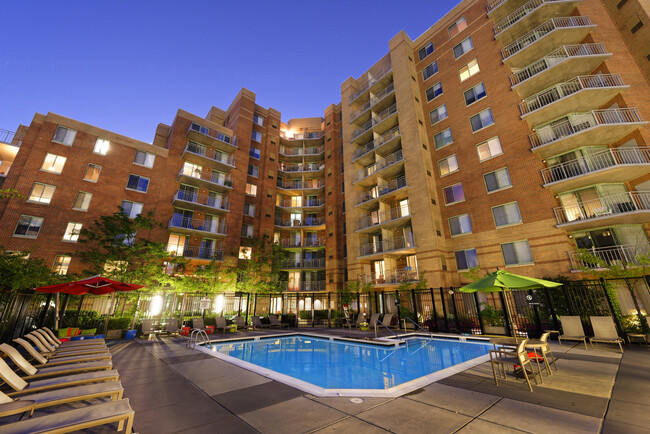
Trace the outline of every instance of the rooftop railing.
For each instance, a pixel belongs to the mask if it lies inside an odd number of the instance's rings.
[[[204,232],[206,233],[215,234],[226,235],[227,231],[227,225],[224,223],[220,223],[216,220],[198,220],[191,217],[185,217],[180,214],[174,214],[170,220],[168,227],[178,228]]]
[[[392,70],[391,65],[388,66],[378,71],[373,73],[373,77],[369,78],[367,82],[363,84],[350,96],[349,103],[351,103],[359,97],[363,93],[367,90],[374,84],[380,80],[385,76]]]
[[[359,181],[373,174],[382,170],[387,167],[391,166],[403,160],[403,154],[401,149],[396,152],[384,158],[377,161],[374,165],[358,170],[354,177],[354,182]]]
[[[183,201],[205,206],[215,209],[229,211],[230,209],[228,201],[220,197],[215,197],[207,195],[204,195],[184,190],[178,190],[174,196],[174,200],[178,200]]]
[[[359,246],[359,257],[395,251],[398,250],[414,248],[415,246],[414,241],[412,237],[406,238],[401,236],[399,237],[391,238],[383,240],[379,243],[370,243]]]
[[[202,156],[208,159],[216,161],[230,166],[235,167],[235,160],[234,155],[228,155],[222,152],[218,152],[214,150],[203,145],[197,144],[192,142],[188,142],[186,146],[185,151],[186,152]]]
[[[529,15],[543,5],[557,3],[570,3],[576,0],[531,0],[497,23],[493,28],[495,37],[498,37],[500,34],[513,25]]]
[[[489,13],[496,8],[508,0],[489,0],[486,5],[486,11]]]
[[[376,212],[370,215],[360,218],[357,222],[357,230],[361,230],[370,227],[378,225],[391,221],[410,216],[410,210],[408,205],[397,207],[381,212]]]
[[[299,133],[293,134],[293,136],[288,136],[285,132],[281,131],[280,133],[281,137],[290,140],[309,140],[318,139],[324,136],[324,132],[322,131],[309,132]]]
[[[644,243],[636,245],[629,244],[587,249],[588,255],[584,255],[581,251],[576,250],[568,252],[571,264],[572,270],[589,269],[597,269],[614,265],[633,265],[642,265],[641,256],[647,256],[650,252],[650,243]],[[593,256],[593,258],[588,257]]]
[[[584,201],[578,201],[577,203],[554,208],[556,219],[558,224],[564,224],[578,221],[582,221],[601,217],[617,215],[640,211],[650,211],[650,191],[634,191],[623,193],[603,196],[595,199]]]
[[[399,177],[391,180],[387,182],[383,182],[376,186],[357,195],[357,205],[364,203],[382,196],[406,186],[406,177],[403,175]]]
[[[13,144],[20,146],[24,137],[24,133],[18,134],[12,131],[0,129],[0,143]]]

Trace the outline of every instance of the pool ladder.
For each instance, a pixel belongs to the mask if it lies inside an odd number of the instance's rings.
[[[378,337],[377,324],[379,324],[388,330],[391,334],[397,338],[398,338],[398,335],[394,332],[387,326],[381,321],[378,318],[374,324],[375,338],[377,338]]]
[[[431,339],[435,339],[434,338],[433,334],[429,331],[428,331],[421,327],[418,323],[414,322],[411,318],[406,317],[403,319],[404,325],[404,329],[405,333],[407,333],[406,320],[410,321],[410,322],[416,326],[416,330],[418,328],[424,332],[428,334]]]
[[[206,331],[203,329],[193,329],[191,332],[189,341],[186,344],[186,348],[195,349],[196,345],[200,339],[205,346],[211,346],[211,342],[207,335]]]

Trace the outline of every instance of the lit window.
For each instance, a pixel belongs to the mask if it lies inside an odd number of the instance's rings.
[[[252,238],[254,233],[254,225],[244,224],[242,225],[242,229],[241,236],[243,237]]]
[[[251,147],[250,150],[250,157],[254,158],[259,160],[261,155],[260,149],[253,147]]]
[[[74,203],[73,208],[74,210],[87,211],[89,207],[92,197],[92,193],[83,192],[79,191]]]
[[[148,168],[153,168],[155,160],[155,155],[153,154],[138,150],[136,150],[134,161],[134,165],[135,164],[141,165]]]
[[[254,204],[246,203],[244,203],[243,214],[251,217],[255,217],[255,208],[256,208]]]
[[[494,124],[494,119],[491,110],[489,108],[469,118],[473,133],[493,124]]]
[[[253,196],[257,196],[257,186],[253,184],[247,183],[246,186],[246,194]]]
[[[262,133],[254,130],[252,132],[252,140],[256,141],[257,142],[261,142],[262,140]]]
[[[527,240],[526,240],[502,244],[501,248],[504,259],[506,265],[529,264],[533,263],[532,253],[529,244]]]
[[[41,170],[57,174],[61,174],[67,159],[66,157],[48,153],[45,158],[42,165]]]
[[[436,149],[440,149],[452,143],[453,143],[453,138],[451,128],[448,128],[434,135],[434,145]]]
[[[423,81],[426,80],[438,72],[438,68],[437,61],[434,61],[429,65],[422,70]]]
[[[109,149],[110,143],[108,140],[99,138],[96,141],[93,152],[100,155],[106,155]]]
[[[250,164],[249,163],[248,170],[248,175],[255,177],[258,177],[259,175],[259,169],[257,166]]]
[[[252,248],[250,247],[246,247],[242,246],[243,247],[240,247],[238,259],[251,259]]]
[[[80,232],[82,228],[82,223],[68,222],[63,238],[63,241],[72,242],[77,242],[79,237]]]
[[[461,215],[449,218],[450,232],[452,236],[458,235],[467,234],[472,232],[471,224],[469,214]]]
[[[430,117],[431,125],[433,125],[448,117],[447,109],[446,108],[446,104],[444,104],[435,109],[430,112]]]
[[[72,144],[76,136],[77,131],[60,126],[58,126],[52,141],[63,144],[68,146],[72,146]]]
[[[485,142],[478,144],[477,147],[479,158],[481,162],[499,155],[503,153],[500,141],[498,137],[493,137],[495,138],[490,139]]]
[[[26,237],[31,238],[37,238],[38,235],[43,223],[44,219],[40,217],[35,217],[31,216],[21,215],[13,235]]]
[[[465,200],[464,191],[462,186],[462,182],[445,188],[443,190],[446,205],[449,205],[455,203],[460,202]]]
[[[467,106],[485,97],[486,97],[486,91],[485,87],[483,83],[479,83],[479,84],[464,92],[465,102]]]
[[[143,204],[135,202],[123,200],[121,206],[124,212],[128,217],[133,218],[137,216],[142,214]]]
[[[253,118],[253,122],[257,125],[262,126],[264,125],[264,118],[256,114],[254,114]]]
[[[455,58],[457,59],[469,51],[473,48],[473,44],[471,36],[464,40],[460,43],[453,47],[453,50]]]
[[[438,164],[441,177],[450,174],[459,170],[457,159],[455,154],[438,161]]]
[[[71,261],[71,256],[62,255],[58,255],[55,259],[53,267],[53,271],[58,274],[63,275],[67,274]]]
[[[434,85],[426,90],[426,94],[427,102],[429,102],[435,98],[443,93],[441,82],[439,82]]]
[[[177,256],[182,256],[185,250],[185,245],[188,237],[182,235],[170,234],[168,240],[167,249],[166,247],[167,252],[171,253]]]
[[[149,182],[149,178],[143,177],[138,175],[130,174],[129,177],[126,188],[130,190],[134,190],[142,192],[147,192]]]
[[[39,183],[34,183],[29,197],[27,201],[30,202],[44,204],[50,204],[52,198],[57,186]]]
[[[459,70],[460,81],[462,82],[466,80],[480,71],[477,59],[474,59],[461,68]]]
[[[457,270],[466,270],[478,266],[478,261],[476,249],[468,249],[454,252],[457,266]]]
[[[100,174],[101,168],[101,166],[93,164],[88,164],[85,174],[83,179],[87,181],[93,182],[97,182]]]
[[[488,193],[496,191],[507,188],[512,186],[511,181],[507,167],[488,173],[484,174],[484,178],[486,186]]]
[[[429,41],[423,48],[419,50],[418,54],[419,56],[419,60],[421,61],[429,55],[433,53],[434,49],[433,43]]]
[[[496,228],[500,227],[515,224],[522,223],[522,218],[518,206],[517,202],[513,202],[506,204],[502,205],[493,207],[492,210]]]
[[[466,28],[467,28],[467,24],[466,20],[464,16],[462,16],[462,17],[449,27],[448,28],[450,39],[461,32]]]

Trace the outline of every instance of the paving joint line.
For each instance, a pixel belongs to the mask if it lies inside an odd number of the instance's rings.
[[[455,433],[459,431],[465,427],[479,418],[479,416],[480,416],[486,412],[498,403],[502,401],[504,399],[503,397],[499,397],[499,399],[490,405],[473,417],[467,422],[452,432]]]

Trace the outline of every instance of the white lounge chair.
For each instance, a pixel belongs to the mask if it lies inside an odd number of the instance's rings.
[[[58,339],[51,330],[45,327],[38,330],[47,340],[58,348],[65,348],[75,346],[89,346],[105,345],[105,340],[101,338],[88,338],[76,340],[71,340],[63,342]]]
[[[50,358],[70,357],[74,356],[98,353],[109,353],[110,355],[108,348],[104,346],[93,346],[81,348],[74,347],[67,349],[55,349],[49,344],[42,341],[42,336],[39,340],[39,336],[31,333],[24,336],[28,339],[34,344],[35,344],[43,356]]]
[[[71,355],[49,359],[35,349],[33,345],[21,338],[17,338],[13,340],[20,345],[26,350],[36,363],[35,365],[37,368],[56,365],[104,360],[111,360],[112,356],[110,352],[107,351],[98,353],[82,353],[78,355]]]
[[[43,342],[51,346],[56,350],[58,349],[63,350],[71,350],[79,348],[100,347],[106,347],[105,343],[101,341],[91,342],[91,340],[85,341],[81,340],[73,341],[67,341],[65,346],[62,342],[57,343],[50,335],[43,330],[39,330],[35,330],[31,333],[36,336]]]
[[[594,337],[590,338],[590,342],[593,350],[593,342],[612,343],[617,343],[622,353],[623,353],[622,343],[625,343],[618,335],[612,316],[591,316],[590,319],[594,333]]]
[[[562,340],[582,341],[585,345],[585,349],[588,349],[587,344],[586,338],[580,317],[578,316],[561,316],[559,317],[562,327],[563,334],[559,335],[558,338],[559,343],[562,345]]]

